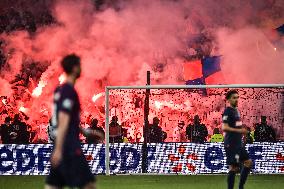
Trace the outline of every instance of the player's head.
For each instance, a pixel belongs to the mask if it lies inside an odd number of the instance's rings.
[[[265,116],[261,116],[261,123],[266,123],[267,121],[267,117]]]
[[[113,116],[112,118],[112,122],[117,123],[118,121],[118,117],[117,116]]]
[[[198,115],[195,115],[194,118],[194,123],[196,124],[200,123],[200,119]]]
[[[158,117],[154,117],[153,120],[153,125],[159,125],[159,121],[160,122]]]
[[[178,126],[181,127],[182,127],[186,124],[185,123],[184,121],[180,121],[179,123],[178,121]]]
[[[16,122],[22,120],[20,118],[20,114],[15,114],[14,118],[14,122]]]
[[[61,62],[61,65],[65,73],[68,75],[74,76],[75,78],[79,78],[81,74],[81,62],[80,57],[74,54],[70,54],[70,55],[65,56]]]
[[[238,105],[238,101],[239,97],[238,92],[237,90],[231,90],[227,92],[226,95],[226,101],[227,99],[232,107],[237,107]]]
[[[98,124],[98,119],[94,118],[92,118],[91,122],[91,126],[94,127],[96,127]]]
[[[5,123],[10,123],[11,121],[11,117],[7,116],[5,119]]]
[[[220,132],[219,128],[214,128],[213,133],[214,134],[220,134]]]

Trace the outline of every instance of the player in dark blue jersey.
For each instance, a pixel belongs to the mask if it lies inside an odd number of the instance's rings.
[[[241,164],[243,164],[240,177],[239,189],[243,189],[252,165],[252,162],[248,154],[242,141],[242,136],[248,133],[247,129],[243,127],[241,122],[240,113],[237,108],[238,106],[238,100],[239,96],[237,90],[230,90],[226,95],[226,99],[229,103],[229,106],[225,110],[223,114],[223,131],[226,132],[224,140],[224,144],[227,158],[227,163],[229,166],[228,181],[227,179],[228,185],[228,189],[233,189],[234,187],[235,175],[238,171]]]
[[[80,58],[73,54],[65,57],[61,62],[63,69],[67,76],[66,83],[60,86],[55,90],[54,97],[54,114],[51,121],[51,125],[56,127],[56,135],[54,147],[51,157],[51,169],[46,181],[46,189],[60,189],[65,186],[72,187],[76,187],[84,189],[95,189],[95,178],[91,172],[82,150],[79,135],[81,131],[86,136],[95,136],[103,138],[103,133],[91,130],[85,130],[79,127],[80,121],[80,104],[78,95],[74,87],[76,81],[80,76],[81,71]]]

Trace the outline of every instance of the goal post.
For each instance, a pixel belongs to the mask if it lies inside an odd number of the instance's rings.
[[[106,176],[111,174],[110,167],[110,143],[109,138],[110,134],[109,130],[110,124],[110,92],[114,90],[134,90],[155,89],[159,90],[166,89],[185,89],[183,90],[190,89],[197,89],[195,90],[202,89],[227,89],[248,88],[278,88],[282,90],[284,89],[284,84],[234,84],[230,85],[157,85],[135,86],[107,86],[105,89],[105,142],[105,172]],[[282,91],[283,99],[284,97],[283,93]]]

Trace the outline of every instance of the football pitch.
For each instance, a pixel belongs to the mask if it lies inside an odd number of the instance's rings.
[[[226,175],[200,175],[196,176],[190,175],[185,176],[177,175],[170,175],[160,176],[98,176],[98,189],[192,189],[226,189]],[[0,189],[41,189],[44,185],[44,181],[45,177],[41,176],[0,176]],[[245,189],[282,189],[284,186],[284,175],[250,175]],[[238,188],[237,185],[239,178],[237,175],[236,181],[235,188]]]

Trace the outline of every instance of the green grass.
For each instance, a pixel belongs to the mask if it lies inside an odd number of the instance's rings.
[[[186,176],[166,175],[164,176],[102,176],[98,176],[98,189],[192,189],[226,189],[226,175],[216,175]],[[44,185],[44,181],[45,177],[41,176],[0,176],[0,189],[41,189]],[[250,175],[245,189],[279,189],[284,188],[284,175]],[[236,180],[235,188],[238,188],[237,184],[239,176]]]

